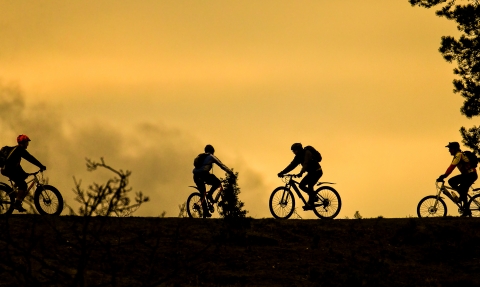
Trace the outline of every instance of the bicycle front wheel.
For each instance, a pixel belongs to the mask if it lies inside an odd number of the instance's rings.
[[[55,187],[48,185],[39,185],[36,190],[34,194],[34,204],[38,212],[42,215],[60,215],[63,209],[63,198],[61,194]]]
[[[471,216],[474,217],[480,217],[480,194],[477,194],[470,199],[469,204],[469,208],[471,212]]]
[[[437,196],[433,195],[429,196],[427,196],[422,199],[419,203],[417,207],[417,213],[418,217],[422,218],[427,217],[442,217],[446,216],[447,212],[447,207],[445,203],[442,198],[438,198],[438,200],[437,201]]]
[[[187,200],[187,213],[190,218],[203,218],[203,210],[201,201],[202,197],[201,193],[196,192],[191,194],[190,195]]]
[[[313,211],[319,218],[328,219],[332,219],[336,217],[339,213],[341,208],[341,200],[340,196],[337,191],[333,188],[329,186],[324,186],[316,189],[316,195],[319,199],[319,203],[315,203],[315,207]]]
[[[13,204],[15,200],[14,194],[12,190],[8,190],[4,187],[0,187],[0,215],[5,214],[11,214],[13,211]]]
[[[275,218],[280,219],[287,219],[293,214],[295,206],[295,199],[291,190],[284,187],[277,187],[272,193],[270,197],[269,204],[270,209],[271,213]]]

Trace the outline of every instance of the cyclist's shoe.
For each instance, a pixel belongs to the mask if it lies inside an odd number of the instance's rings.
[[[313,210],[314,208],[313,204],[308,204],[304,206],[303,205],[303,209],[304,211]]]
[[[460,217],[471,217],[472,215],[471,210],[469,209],[465,209],[467,210],[462,210],[462,215],[461,213]]]
[[[308,199],[307,203],[310,207],[311,205],[313,210],[313,207],[316,201],[317,203],[319,200],[318,196],[316,194],[314,195],[309,195],[309,199]]]
[[[21,202],[16,201],[13,205],[14,209],[18,210],[20,212],[26,212],[26,211],[25,207],[24,209]]]

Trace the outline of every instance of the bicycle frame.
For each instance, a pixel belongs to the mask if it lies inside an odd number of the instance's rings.
[[[301,193],[298,187],[299,184],[301,184],[297,181],[293,179],[295,175],[287,174],[285,176],[284,174],[285,182],[285,188],[289,190],[292,188],[296,193],[298,197],[302,200],[305,205],[307,205],[307,202]],[[282,202],[285,201],[284,195],[285,197],[286,193],[284,193],[281,200]]]
[[[455,191],[457,193],[459,192],[447,185],[446,186],[444,181],[440,181],[442,182],[437,182],[435,183],[437,190],[437,196],[436,194],[437,199],[440,198],[444,198],[440,196],[442,192],[454,203],[459,207],[461,207],[460,203],[462,203],[457,199],[456,201],[452,196],[451,191]],[[472,197],[473,196],[469,193],[471,192],[475,192],[480,191],[480,188],[476,188],[470,187],[468,192],[467,193],[467,198],[469,201]]]
[[[214,204],[219,202],[220,198],[223,198],[223,185],[221,184],[219,188],[217,190],[213,191],[215,192],[218,190],[219,190],[214,198],[214,201],[212,202],[208,201],[207,197],[206,196],[207,192],[206,192],[202,194],[198,188],[197,186],[188,186],[195,189],[201,193],[202,195],[202,199],[201,203],[205,202],[206,201],[210,204]]]
[[[27,181],[27,185],[28,187],[26,193],[27,191],[27,195],[33,187],[34,186],[36,185],[37,186],[41,185],[40,181],[36,175],[42,171],[38,171],[34,173],[28,173],[28,174],[27,178],[31,176],[33,176],[33,178],[31,180]],[[13,183],[11,179],[9,179],[10,184],[12,189],[14,192],[18,192],[18,187]]]
[[[297,181],[293,179],[296,175],[290,174],[286,174],[285,173],[284,178],[286,178],[285,183],[286,183],[285,188],[290,190],[290,188],[293,188],[297,195],[303,202],[307,206],[307,202],[300,191],[299,187],[298,187],[300,183]],[[320,186],[326,184],[335,184],[331,182],[318,182],[315,186]],[[322,202],[326,199],[319,194],[316,195],[320,197],[320,198]],[[314,207],[318,207],[324,205],[322,204],[314,204]],[[286,194],[283,194],[282,197],[281,201],[285,200],[283,197]]]

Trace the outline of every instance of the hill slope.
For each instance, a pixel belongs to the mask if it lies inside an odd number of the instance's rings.
[[[480,219],[473,218],[407,219],[297,220],[251,219],[241,222],[227,222],[218,219],[208,220],[181,218],[112,218],[50,217],[31,215],[14,215],[8,218],[0,218],[1,235],[0,240],[0,286],[474,286],[480,286],[480,248]]]

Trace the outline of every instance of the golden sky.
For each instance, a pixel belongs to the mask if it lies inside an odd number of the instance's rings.
[[[290,145],[295,142],[316,146],[323,156],[324,181],[334,181],[344,203],[339,218],[352,217],[356,210],[364,217],[397,217],[416,216],[416,205],[421,198],[435,192],[434,180],[447,169],[451,158],[445,146],[449,141],[461,141],[458,131],[462,125],[469,127],[476,123],[460,116],[461,96],[453,94],[454,65],[445,62],[438,51],[441,35],[457,35],[455,24],[435,15],[433,10],[411,7],[407,0],[316,1],[156,1],[20,1],[0,0],[0,81],[3,92],[0,106],[4,144],[14,144],[15,135],[22,133],[33,135],[29,151],[47,164],[50,183],[60,188],[68,202],[73,204],[73,177],[82,178],[85,184],[107,178],[109,174],[93,174],[85,172],[84,159],[104,157],[112,166],[133,171],[131,182],[134,190],[141,190],[153,199],[136,214],[156,216],[166,211],[168,216],[178,216],[178,207],[190,194],[192,160],[208,144],[214,144],[218,158],[240,173],[241,197],[250,216],[257,218],[269,217],[268,200],[271,191],[282,183],[275,175],[292,160]],[[314,214],[300,211],[302,218],[313,218]],[[449,206],[449,214],[456,215],[455,206]],[[221,169],[215,168],[215,173],[222,177]]]

